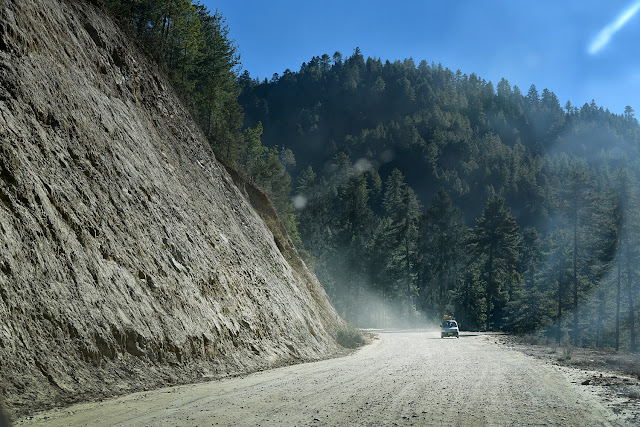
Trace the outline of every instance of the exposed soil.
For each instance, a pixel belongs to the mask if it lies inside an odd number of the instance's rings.
[[[16,425],[67,426],[94,425],[162,426],[229,425],[427,425],[556,425],[569,426],[634,424],[632,420],[602,402],[601,396],[574,381],[572,370],[524,354],[494,335],[462,333],[459,339],[440,339],[438,331],[380,331],[373,343],[346,357],[276,369],[236,378],[139,393],[98,403],[78,405],[20,420]]]
[[[37,410],[160,387],[249,372],[291,363],[327,358],[339,349],[332,335],[343,323],[328,302],[324,291],[287,241],[267,199],[254,188],[235,180],[216,159],[208,144],[164,76],[93,2],[76,0],[2,0],[0,8],[0,322],[0,398],[11,417],[29,414]]]

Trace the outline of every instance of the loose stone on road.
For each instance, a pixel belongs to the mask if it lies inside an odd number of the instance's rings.
[[[83,404],[39,414],[31,419],[18,421],[18,425],[67,426],[94,425],[160,426],[217,425],[382,425],[614,425],[615,415],[595,398],[568,380],[559,368],[496,344],[494,336],[483,334],[461,334],[460,339],[440,339],[438,332],[418,331],[379,331],[373,343],[346,357],[286,367],[240,377],[138,393],[103,402]]]

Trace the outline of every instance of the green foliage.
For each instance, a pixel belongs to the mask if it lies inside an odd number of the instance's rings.
[[[351,324],[345,324],[345,326],[337,330],[336,335],[336,340],[339,345],[345,348],[356,348],[362,346],[365,342],[364,338],[361,331],[357,328]]]
[[[391,62],[365,57],[357,48],[349,58],[340,54],[315,56],[295,73],[289,70],[267,82],[253,81],[247,72],[240,78],[244,86],[239,99],[245,110],[245,126],[264,125],[263,143],[269,147],[284,145],[295,154],[296,166],[289,169],[296,178],[294,195],[304,201],[296,211],[303,247],[314,255],[316,272],[337,309],[354,322],[388,327],[393,318],[408,321],[416,309],[436,323],[444,312],[453,313],[465,329],[499,328],[520,332],[544,329],[558,340],[569,332],[574,343],[605,345],[615,322],[616,297],[620,302],[620,336],[627,346],[636,346],[635,330],[639,240],[635,234],[637,212],[640,129],[631,106],[618,116],[592,102],[579,107],[568,103],[562,108],[554,92],[531,85],[525,93],[502,78],[495,86],[477,75],[451,71],[438,64],[408,60]],[[617,184],[620,168],[630,176],[626,186]],[[615,293],[619,269],[620,293]],[[426,201],[426,211],[417,200]]]
[[[386,183],[382,203],[385,209],[387,216],[390,220],[386,236],[390,239],[389,246],[390,251],[387,261],[388,274],[394,282],[401,286],[409,306],[414,304],[416,287],[418,256],[418,231],[420,211],[419,202],[412,188],[406,185],[403,175],[398,169],[394,169]]]
[[[139,38],[147,43],[143,45],[165,67],[172,79],[174,85],[182,93],[207,136],[218,153],[224,157],[229,154],[231,147],[237,145],[241,137],[242,113],[237,100],[240,90],[237,80],[239,57],[236,47],[228,37],[229,31],[221,14],[217,11],[211,14],[204,5],[187,0],[107,0],[106,3],[115,16],[126,26],[133,28]]]
[[[519,247],[520,241],[516,220],[504,206],[505,199],[498,195],[494,195],[487,202],[486,207],[481,216],[476,222],[476,226],[472,233],[471,244],[471,249],[474,255],[474,262],[479,273],[479,278],[485,285],[487,326],[490,329],[503,327],[504,311],[507,303],[513,296],[515,290],[520,285],[520,275],[517,267],[520,257]]]
[[[458,288],[464,279],[464,270],[468,263],[467,254],[468,230],[465,225],[463,215],[459,208],[454,207],[448,193],[444,188],[440,188],[421,220],[420,230],[418,239],[420,260],[419,267],[420,278],[418,282],[419,290],[419,307],[426,312],[433,312],[439,320],[447,312],[452,312],[451,302],[452,292]]]
[[[606,325],[616,325],[615,346],[622,339],[632,351],[637,347],[636,329],[638,258],[638,193],[640,128],[631,107],[618,116],[592,102],[579,107],[568,102],[563,110],[555,93],[531,85],[526,95],[503,78],[495,86],[477,75],[451,71],[439,64],[406,60],[393,62],[364,57],[359,47],[347,58],[338,52],[314,57],[297,72],[287,70],[259,83],[246,72],[238,76],[239,58],[222,16],[188,0],[106,0],[118,19],[132,28],[164,66],[209,139],[218,157],[228,164],[239,166],[268,193],[292,239],[299,242],[337,309],[353,322],[386,325],[394,318],[409,322],[419,310],[432,321],[451,311],[466,329],[501,328],[521,332],[544,328],[558,339],[569,331],[573,344],[607,345]],[[346,330],[345,343],[355,341]],[[427,201],[426,212],[418,200]]]
[[[522,232],[521,259],[519,270],[523,277],[524,284],[515,290],[514,296],[508,303],[507,310],[508,314],[507,321],[507,326],[509,330],[520,333],[539,330],[552,321],[553,310],[551,296],[549,291],[545,286],[545,282],[540,279],[541,273],[539,268],[545,257],[542,246],[541,235],[534,227],[528,227]]]
[[[229,30],[220,12],[210,13],[204,5],[187,0],[107,0],[107,5],[123,24],[133,27],[139,37],[146,42],[145,47],[156,56],[161,65],[165,67],[174,84],[188,104],[218,157],[227,164],[245,170],[249,177],[261,186],[272,200],[282,222],[294,243],[299,243],[297,225],[290,199],[291,176],[285,168],[296,164],[291,150],[279,150],[275,147],[263,147],[261,139],[263,128],[259,122],[241,132],[243,114],[238,102],[242,81],[238,78],[239,58],[237,48],[229,37]]]
[[[479,270],[473,267],[466,271],[462,282],[454,291],[453,299],[455,316],[461,328],[468,330],[478,330],[485,329],[486,325],[486,283],[481,279]]]

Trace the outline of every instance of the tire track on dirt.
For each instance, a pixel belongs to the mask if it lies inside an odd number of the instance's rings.
[[[616,425],[615,415],[597,400],[569,382],[561,372],[551,366],[494,343],[494,338],[485,334],[466,334],[457,339],[440,339],[437,332],[419,331],[379,332],[373,343],[346,357],[286,367],[240,377],[141,393],[107,401],[74,406],[38,415],[29,420],[22,420],[18,425],[38,424],[43,426],[118,425],[138,426],[151,425],[320,425],[461,425]]]

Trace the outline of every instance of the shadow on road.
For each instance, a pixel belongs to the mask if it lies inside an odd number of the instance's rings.
[[[2,406],[0,406],[0,427],[11,427],[11,424],[7,416],[3,413]]]
[[[364,331],[378,334],[405,333],[413,333],[417,334],[432,333],[439,333],[438,329],[384,329],[366,328],[361,330]]]
[[[458,336],[461,338],[466,338],[479,336],[482,334],[472,333],[462,333]],[[441,338],[439,335],[435,337],[430,337],[426,339],[438,339],[436,340],[443,339],[457,339],[454,337],[449,337]]]

